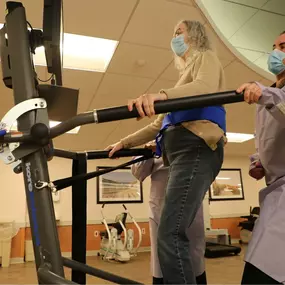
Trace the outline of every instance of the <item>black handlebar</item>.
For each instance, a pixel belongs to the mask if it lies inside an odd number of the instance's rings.
[[[141,149],[123,149],[116,152],[114,154],[112,157],[113,158],[126,157],[143,156],[146,158],[150,158],[154,157],[154,154],[152,150],[151,149],[143,148]],[[109,151],[96,151],[92,152],[87,152],[88,159],[100,159],[109,158]]]
[[[203,107],[222,105],[227,104],[240,102],[244,101],[244,97],[243,93],[236,93],[236,91],[228,91],[224,92],[194,96],[172,99],[156,102],[154,104],[155,113],[160,114],[164,113]],[[97,123],[101,123],[127,119],[140,117],[136,108],[135,108],[130,112],[126,106],[119,106],[121,107],[116,107],[104,109],[96,110],[97,116]]]
[[[236,93],[236,91],[227,91],[225,92],[215,93],[195,96],[172,99],[156,102],[154,104],[155,113],[158,114],[183,110],[212,106],[216,106],[240,102],[244,101],[244,97],[243,93]],[[127,106],[116,107],[96,110],[80,114],[68,120],[57,125],[49,130],[48,138],[52,139],[67,132],[76,127],[92,123],[101,123],[140,117],[136,108],[135,108],[130,112]],[[37,138],[27,134],[21,134],[16,137],[12,137],[8,133],[7,135],[0,137],[0,143],[13,142],[38,142]],[[34,128],[34,135],[36,136],[37,132],[36,125]],[[107,155],[102,153],[103,158]]]
[[[154,156],[154,154],[152,150],[147,148],[136,148],[132,149],[123,149],[116,152],[114,154],[111,158],[128,157],[144,156],[146,159],[155,157]],[[82,152],[75,152],[59,149],[54,149],[53,151],[53,155],[57,157],[73,159],[76,159],[78,154],[82,154]],[[111,151],[87,151],[85,153],[88,160],[95,159],[105,159],[109,158],[109,152]]]

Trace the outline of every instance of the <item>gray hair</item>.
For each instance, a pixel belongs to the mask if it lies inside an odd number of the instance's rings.
[[[201,22],[197,21],[185,20],[181,20],[175,27],[175,31],[177,30],[177,26],[181,24],[182,23],[186,25],[187,29],[190,48],[197,51],[205,51],[211,49],[211,47],[209,39],[205,28]],[[183,69],[183,65],[185,64],[181,58],[175,55],[175,65],[177,69],[181,71]]]

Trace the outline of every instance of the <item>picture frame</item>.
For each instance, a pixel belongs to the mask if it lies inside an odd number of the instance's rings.
[[[108,173],[101,175],[97,178],[97,204],[115,204],[138,203],[143,203],[143,186],[141,182],[135,177],[133,175],[130,167],[124,167]],[[111,167],[103,166],[98,166],[96,171],[109,169]]]
[[[221,169],[215,180],[212,184],[209,190],[209,200],[212,201],[238,200],[243,200],[245,199],[244,192],[241,169],[237,168],[236,169],[232,169],[224,168],[225,169]]]

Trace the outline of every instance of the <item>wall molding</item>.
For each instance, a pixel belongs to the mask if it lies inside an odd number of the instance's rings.
[[[248,211],[247,213],[227,214],[215,214],[210,216],[210,219],[233,218],[240,218],[241,216],[245,216],[249,215]],[[57,220],[57,226],[72,226],[72,221],[65,221]],[[102,220],[87,220],[87,225],[102,225]],[[28,222],[24,223],[16,223],[15,225],[19,228],[30,228],[30,223]],[[137,221],[135,222],[142,223],[148,223],[150,219],[146,218],[140,218],[135,220]],[[107,219],[107,223],[110,223],[114,221],[111,219]],[[127,221],[127,224],[134,223],[131,221]]]
[[[233,214],[221,214],[211,215],[210,218],[211,219],[229,218],[240,218],[242,216],[248,216],[249,214],[249,212],[245,213],[241,213]]]
[[[70,220],[65,221],[57,220],[57,226],[70,226],[72,225],[72,221]],[[102,225],[102,220],[87,220],[87,225]],[[149,222],[149,219],[147,218],[138,218],[137,217],[136,222],[140,223],[144,223]],[[111,223],[114,222],[114,219],[106,219],[107,223]],[[30,227],[30,223],[28,222],[26,222],[23,227]],[[127,220],[127,224],[133,223],[133,222],[129,220],[128,222]]]
[[[21,257],[17,257],[15,258],[11,258],[10,260],[10,264],[18,264],[25,263],[24,260],[25,259]]]

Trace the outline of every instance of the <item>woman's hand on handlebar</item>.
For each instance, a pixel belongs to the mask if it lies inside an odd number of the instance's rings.
[[[123,149],[123,144],[120,142],[118,142],[114,144],[107,147],[105,150],[109,151],[110,149],[109,156],[110,157],[112,157],[114,153],[122,149]]]
[[[150,149],[154,152],[156,151],[156,144],[152,143],[149,143],[145,145],[145,148]]]
[[[135,99],[132,99],[128,101],[128,108],[130,112],[131,110],[132,112],[134,104],[137,109],[140,116],[141,117],[137,119],[140,119],[146,116],[151,117],[155,115],[154,104],[155,101],[160,101],[167,100],[167,95],[164,93],[157,93],[155,94],[146,94],[142,95]]]

